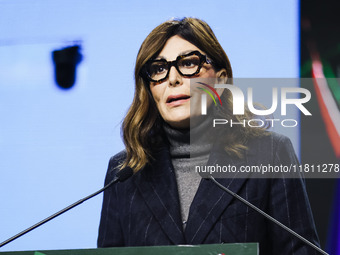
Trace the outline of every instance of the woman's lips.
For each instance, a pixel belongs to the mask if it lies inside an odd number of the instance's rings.
[[[182,94],[178,94],[180,95],[171,95],[167,98],[166,103],[169,106],[178,106],[185,103],[186,101],[187,103],[190,99],[190,96],[188,95]]]

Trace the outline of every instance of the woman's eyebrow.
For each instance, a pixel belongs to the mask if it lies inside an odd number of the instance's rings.
[[[191,50],[186,50],[181,52],[176,56],[179,56],[184,55],[190,53],[194,51],[199,51],[195,49],[189,49]],[[154,59],[157,60],[164,60],[162,59],[167,60],[164,56],[158,56]]]
[[[194,51],[198,51],[199,50],[191,49],[189,50],[185,50],[187,51],[180,52],[178,56],[184,55],[190,53]]]
[[[167,59],[163,56],[158,56],[153,60],[165,60]]]

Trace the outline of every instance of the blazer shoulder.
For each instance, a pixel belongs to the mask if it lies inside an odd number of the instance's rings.
[[[106,178],[106,182],[112,180],[115,176],[116,174],[119,170],[120,166],[124,161],[125,160],[127,155],[125,150],[123,150],[118,153],[110,158],[107,171]]]

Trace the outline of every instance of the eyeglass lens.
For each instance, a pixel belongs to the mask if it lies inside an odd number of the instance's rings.
[[[196,55],[190,55],[188,56],[184,56],[177,59],[175,64],[177,65],[177,69],[181,74],[182,75],[192,75],[196,73],[200,67],[201,61],[200,57]],[[168,74],[170,67],[170,63],[165,60],[155,60],[149,65],[148,72],[149,77],[153,80],[160,80],[165,78]]]

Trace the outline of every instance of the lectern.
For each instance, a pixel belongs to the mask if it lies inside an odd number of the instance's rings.
[[[4,252],[0,252],[0,255],[209,255],[258,255],[258,243],[235,243],[233,244],[220,244],[200,245],[166,246],[131,247],[113,248],[84,249],[72,250],[52,250],[30,251],[22,251]]]

